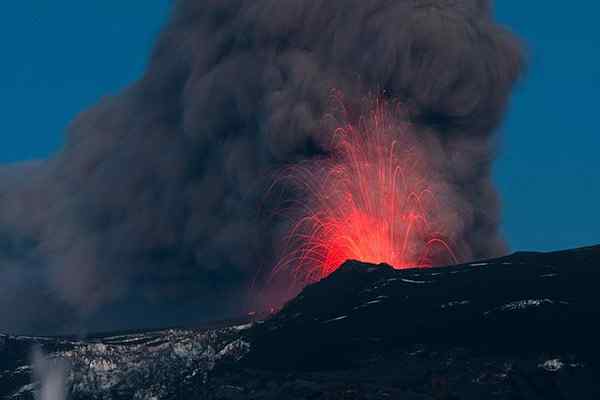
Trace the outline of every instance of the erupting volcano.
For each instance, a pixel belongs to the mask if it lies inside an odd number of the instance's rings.
[[[293,0],[176,0],[167,24],[158,36],[143,74],[123,90],[78,115],[65,133],[64,146],[48,159],[0,167],[0,319],[4,330],[53,334],[187,325],[277,306],[307,285],[331,274],[347,259],[390,264],[397,268],[423,267],[497,257],[508,251],[500,231],[500,203],[491,176],[498,141],[497,128],[502,120],[514,84],[521,75],[524,63],[520,41],[495,21],[491,0]]]
[[[353,121],[339,93],[334,96],[343,120],[331,133],[331,154],[325,158],[292,166],[286,170],[283,179],[289,182],[303,194],[290,205],[288,213],[296,218],[287,235],[284,255],[274,269],[273,274],[290,274],[294,285],[302,286],[319,280],[331,274],[347,260],[352,259],[373,263],[387,263],[398,269],[429,266],[458,261],[450,245],[451,233],[439,216],[438,192],[432,186],[426,150],[418,141],[404,115],[401,104],[379,98],[366,101],[367,111]]]

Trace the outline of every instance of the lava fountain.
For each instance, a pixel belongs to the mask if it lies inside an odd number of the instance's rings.
[[[302,194],[284,209],[293,221],[286,236],[284,252],[272,272],[272,279],[282,274],[291,275],[294,287],[301,287],[326,277],[349,259],[373,263],[385,263],[397,268],[424,267],[457,261],[449,243],[449,233],[439,217],[438,193],[432,187],[426,149],[422,148],[403,114],[401,104],[379,99],[368,100],[367,111],[352,123],[340,95],[335,97],[343,120],[332,130],[330,152],[324,159],[314,160],[287,168],[277,182],[285,181]]]

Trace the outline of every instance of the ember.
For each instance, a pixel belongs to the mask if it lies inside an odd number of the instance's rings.
[[[292,203],[287,212],[296,219],[288,232],[284,254],[272,272],[273,277],[283,274],[292,275],[293,286],[302,286],[320,280],[335,271],[345,260],[352,259],[373,263],[387,263],[398,269],[413,267],[428,267],[441,262],[457,262],[456,258],[447,240],[449,233],[436,216],[438,207],[435,190],[430,187],[426,152],[419,145],[403,115],[401,105],[380,99],[369,100],[369,111],[352,124],[340,96],[336,95],[345,122],[332,131],[332,153],[325,159],[294,165],[286,170],[282,178],[307,196]]]

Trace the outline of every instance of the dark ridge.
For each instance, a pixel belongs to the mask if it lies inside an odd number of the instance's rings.
[[[255,367],[274,369],[295,369],[352,368],[364,361],[365,354],[382,354],[418,343],[440,346],[461,346],[492,354],[528,354],[542,351],[579,353],[594,365],[599,352],[596,343],[600,328],[595,322],[600,316],[600,295],[596,289],[600,276],[600,246],[547,253],[519,252],[508,256],[453,266],[425,269],[395,270],[388,266],[348,261],[328,278],[307,288],[272,318],[252,331],[253,348],[245,362]]]

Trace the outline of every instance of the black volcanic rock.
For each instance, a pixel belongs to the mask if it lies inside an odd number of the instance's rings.
[[[326,279],[308,287],[279,312],[264,321],[218,328],[138,333],[83,340],[0,336],[0,398],[31,399],[37,386],[33,383],[29,358],[32,345],[40,345],[49,356],[67,359],[71,366],[67,377],[71,399],[409,399],[496,399],[583,400],[600,398],[599,334],[600,294],[596,287],[600,277],[600,250],[599,246],[553,253],[517,253],[507,257],[442,268],[402,270],[350,261]]]
[[[382,350],[388,351],[405,345],[418,343],[444,347],[453,346],[467,347],[489,353],[525,355],[540,352],[573,352],[587,356],[587,362],[594,363],[598,355],[597,341],[600,336],[600,325],[596,323],[600,314],[600,295],[596,286],[600,276],[600,247],[551,254],[533,253],[518,253],[512,256],[451,267],[397,271],[387,266],[376,266],[349,261],[328,278],[307,288],[278,314],[253,331],[253,349],[244,362],[261,368],[322,369],[326,366],[338,368],[351,367],[361,361],[363,352],[369,355]]]

